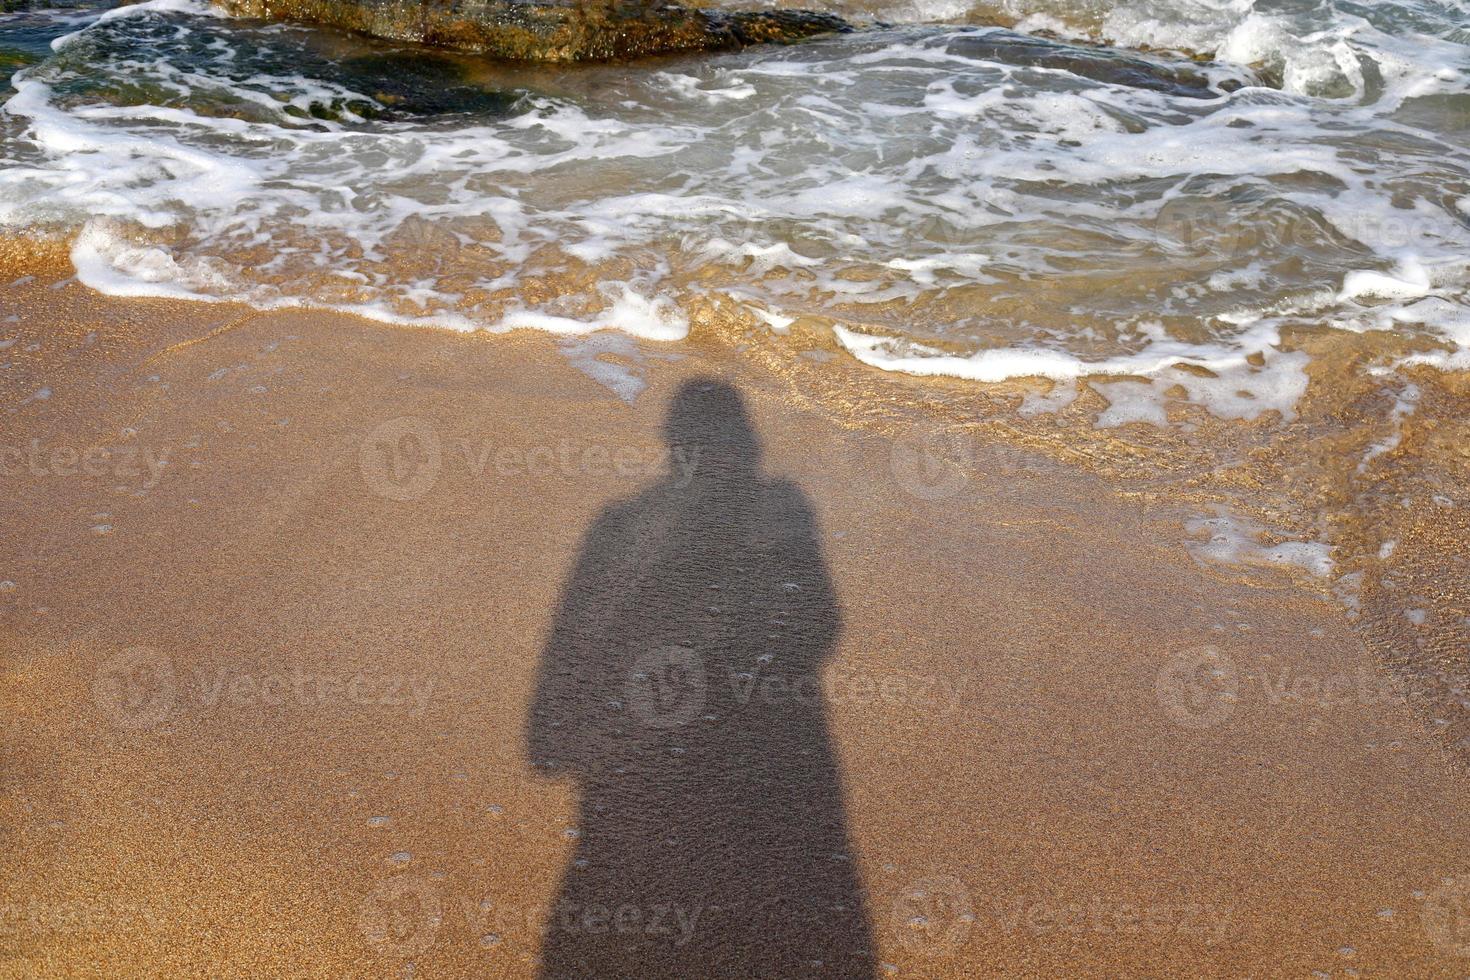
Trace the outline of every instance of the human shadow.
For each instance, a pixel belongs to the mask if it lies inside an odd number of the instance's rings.
[[[545,924],[541,976],[551,978],[873,976],[873,944],[866,903],[846,828],[842,782],[828,728],[820,677],[839,635],[840,617],[811,506],[797,485],[761,474],[761,447],[738,391],[723,382],[700,378],[682,385],[668,411],[669,474],[642,492],[603,511],[585,537],[574,572],[565,586],[542,658],[527,733],[531,762],[542,775],[573,779],[581,792],[575,852]]]

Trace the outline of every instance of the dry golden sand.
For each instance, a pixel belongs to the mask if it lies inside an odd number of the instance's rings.
[[[701,374],[739,386],[765,445],[765,469],[798,483],[814,506],[843,619],[826,707],[845,786],[844,808],[882,969],[903,976],[1465,976],[1470,973],[1470,780],[1416,707],[1376,692],[1384,670],[1332,601],[1306,583],[1201,566],[1181,547],[1183,510],[1165,493],[1118,493],[1107,472],[1130,465],[1125,447],[1087,449],[1107,465],[1067,466],[1035,436],[978,425],[971,467],[925,475],[908,468],[889,380],[864,404],[855,381],[826,381],[697,333],[680,360],[646,362],[647,390],[630,406],[572,367],[545,335],[485,337],[385,328],[344,316],[100,298],[33,254],[0,262],[0,280],[37,276],[0,294],[0,340],[17,339],[0,354],[0,446],[42,455],[5,458],[0,606],[0,975],[530,976],[535,973],[546,911],[574,847],[575,787],[532,770],[523,735],[542,643],[583,534],[604,505],[638,492],[652,474],[604,469],[586,449],[657,451],[665,406],[679,382]],[[363,451],[381,424],[409,417],[439,440],[438,472],[406,494]],[[373,704],[339,690],[263,700],[254,684],[297,672],[331,679],[407,677],[428,693],[421,703]],[[1211,659],[1234,677],[1235,698],[1190,701],[1176,671]],[[473,469],[481,450],[571,449],[573,467]],[[144,677],[165,664],[175,682],[119,703],[118,670]],[[929,416],[985,415],[985,401],[958,393]],[[1280,697],[1282,683],[1333,681],[1335,696]],[[117,448],[89,474],[68,453]],[[1424,518],[1419,533],[1443,542],[1448,531]],[[828,363],[825,377],[871,378]]]

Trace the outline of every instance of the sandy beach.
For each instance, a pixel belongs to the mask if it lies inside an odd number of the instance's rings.
[[[1145,450],[1070,441],[1094,466],[1065,461],[1040,435],[992,422],[984,401],[959,385],[927,406],[893,379],[866,401],[852,397],[862,366],[824,363],[825,388],[724,334],[714,318],[675,349],[644,343],[637,355],[568,354],[564,340],[526,331],[498,337],[394,328],[331,313],[105,298],[72,281],[64,256],[12,246],[0,271],[6,325],[0,551],[0,972],[7,976],[538,976],[550,958],[593,975],[661,975],[687,951],[686,975],[729,975],[730,964],[782,964],[782,976],[1464,976],[1470,968],[1470,788],[1462,762],[1385,664],[1329,593],[1300,576],[1203,562],[1187,547],[1187,463],[1171,476],[1177,493],[1142,493],[1119,479]],[[1424,541],[1456,541],[1456,512],[1420,511],[1411,526]],[[642,389],[629,401],[595,378],[591,363],[631,365]],[[718,651],[682,640],[670,623],[728,636]],[[640,795],[663,802],[627,819],[614,804]],[[789,798],[801,819],[770,817]]]

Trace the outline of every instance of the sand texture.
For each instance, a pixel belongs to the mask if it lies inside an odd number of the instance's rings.
[[[4,289],[0,458],[0,975],[32,976],[1464,976],[1470,972],[1470,781],[1321,588],[1201,564],[1181,543],[1183,514],[1165,495],[1122,495],[1098,473],[978,429],[960,466],[920,453],[870,405],[800,390],[793,378],[696,337],[677,360],[648,356],[631,404],[588,375],[545,335],[488,337],[386,328],[342,315],[101,298],[37,261],[32,281]]]

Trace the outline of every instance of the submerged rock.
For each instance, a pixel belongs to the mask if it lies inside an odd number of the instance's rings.
[[[847,22],[835,15],[784,9],[747,12],[715,12],[656,2],[621,2],[617,0],[559,3],[542,0],[221,0],[226,9],[239,16],[297,21],[352,30],[387,39],[416,42],[510,60],[541,62],[606,61],[659,54],[730,50],[757,43],[791,43],[821,34],[853,30]]]
[[[947,46],[950,52],[964,57],[1019,66],[1058,70],[1103,83],[1155,91],[1182,98],[1215,99],[1224,91],[1238,89],[1242,83],[1236,79],[1224,79],[1213,85],[1208,71],[1209,65],[1198,65],[1187,62],[1165,63],[1142,56],[1138,53],[1075,42],[1066,42],[1004,30],[985,30],[958,36]]]

